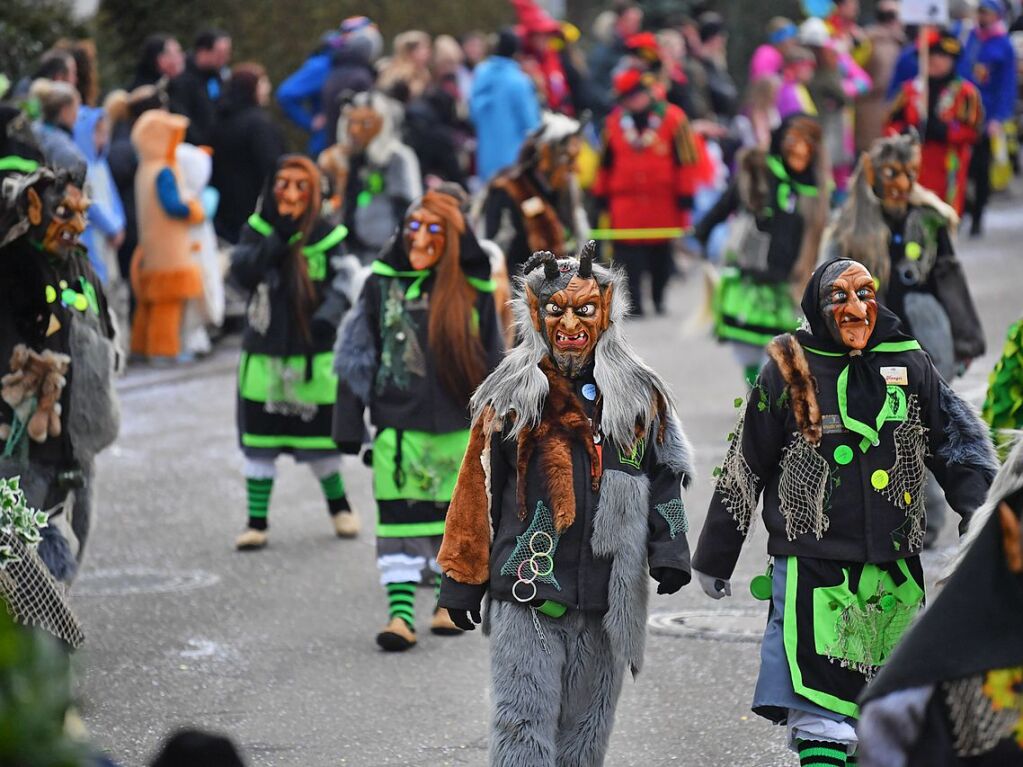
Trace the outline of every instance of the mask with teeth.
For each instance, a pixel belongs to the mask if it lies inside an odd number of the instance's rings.
[[[900,218],[906,215],[910,194],[919,174],[921,157],[919,139],[916,132],[909,133],[877,141],[863,160],[863,171],[874,194],[880,202],[886,214]]]
[[[544,280],[527,279],[525,290],[531,311],[534,328],[544,336],[552,360],[563,375],[574,379],[591,367],[597,343],[609,324],[612,286],[599,284],[592,267],[595,244],[591,241],[584,249],[579,259],[556,259],[552,252],[537,252],[524,267],[526,277],[541,265],[544,271]]]
[[[866,348],[876,324],[878,309],[876,298],[874,279],[863,264],[852,261],[839,261],[829,265],[821,280],[819,310],[833,339],[847,348],[861,350]]]
[[[29,236],[40,244],[42,251],[61,260],[69,259],[83,249],[79,239],[86,229],[86,214],[90,201],[79,187],[59,173],[56,177],[44,177],[35,185],[26,190],[26,213],[30,225]]]

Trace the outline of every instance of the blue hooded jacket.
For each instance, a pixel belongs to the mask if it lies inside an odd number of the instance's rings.
[[[475,126],[478,139],[477,158],[477,175],[487,182],[500,170],[515,163],[521,146],[529,133],[540,124],[541,118],[539,103],[533,83],[514,59],[494,55],[481,63],[475,72],[469,102],[471,118]]]
[[[87,163],[86,183],[91,204],[87,216],[88,224],[82,239],[83,244],[87,247],[90,263],[104,284],[108,283],[107,268],[99,252],[98,237],[112,237],[124,229],[126,221],[123,205],[107,161],[107,147],[101,152],[97,151],[95,140],[95,130],[98,123],[104,116],[104,109],[96,107],[81,106],[73,132],[74,141]]]

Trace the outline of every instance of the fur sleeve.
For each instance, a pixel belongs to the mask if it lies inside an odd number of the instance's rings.
[[[345,316],[339,330],[335,353],[334,370],[337,375],[362,402],[368,404],[377,370],[377,350],[375,329],[371,324],[370,291],[375,283],[371,280],[366,283],[357,303]]]
[[[443,573],[454,581],[467,584],[484,584],[488,582],[490,569],[490,548],[493,534],[490,513],[491,502],[490,469],[492,436],[490,426],[491,413],[487,410],[474,424],[447,514],[443,541],[437,560]]]

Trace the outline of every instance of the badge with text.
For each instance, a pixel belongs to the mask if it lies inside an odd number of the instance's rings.
[[[908,385],[908,372],[906,367],[902,366],[893,366],[891,367],[881,367],[880,372],[886,383],[890,385],[898,385],[903,386]]]

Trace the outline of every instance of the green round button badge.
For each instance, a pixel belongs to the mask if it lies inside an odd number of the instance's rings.
[[[883,490],[888,486],[890,479],[887,471],[879,469],[872,474],[871,481],[872,486],[877,490]]]
[[[772,577],[762,574],[756,576],[751,580],[750,587],[750,592],[755,599],[762,601],[770,600],[772,596]]]
[[[919,242],[908,242],[905,248],[905,253],[908,259],[912,261],[916,261],[920,259],[922,255],[922,248]]]
[[[833,457],[836,463],[840,465],[848,465],[853,460],[854,454],[852,448],[847,445],[840,445],[834,449]]]
[[[879,606],[882,612],[887,613],[892,611],[896,606],[897,600],[892,594],[886,594],[879,599]]]

